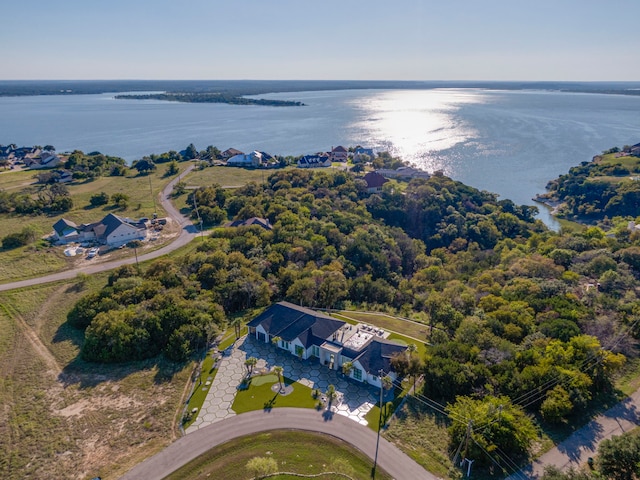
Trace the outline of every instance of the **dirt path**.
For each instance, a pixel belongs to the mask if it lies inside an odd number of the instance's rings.
[[[35,330],[27,324],[25,320],[15,311],[11,310],[9,313],[14,319],[19,332],[23,334],[23,335],[35,352],[43,361],[47,367],[47,370],[53,374],[57,378],[62,373],[62,369],[55,358],[39,337]]]
[[[41,330],[45,316],[49,312],[50,308],[54,303],[58,301],[59,297],[67,290],[68,286],[66,285],[62,285],[53,292],[41,306],[33,322],[33,330],[39,335],[41,334]]]

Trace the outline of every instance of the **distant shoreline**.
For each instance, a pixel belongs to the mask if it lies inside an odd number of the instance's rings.
[[[119,94],[113,98],[118,99],[143,100],[151,100],[168,101],[186,103],[222,103],[234,105],[247,105],[270,106],[282,107],[305,106],[303,102],[283,100],[257,99],[234,95],[228,95],[220,93],[168,93],[143,94]]]
[[[590,93],[616,95],[640,96],[640,82],[518,82],[490,81],[391,81],[333,80],[329,81],[301,80],[175,80],[171,81],[155,80],[18,80],[0,80],[0,97],[14,96],[73,95],[136,92],[164,92],[168,95],[190,94],[194,95],[219,95],[227,97],[241,97],[274,93],[289,93],[315,91],[354,90],[377,89],[386,90],[399,89],[424,90],[450,88],[501,90],[521,91],[525,90],[554,91],[566,93]]]

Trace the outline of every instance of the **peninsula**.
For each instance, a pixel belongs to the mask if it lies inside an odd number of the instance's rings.
[[[189,103],[225,103],[235,105],[249,105],[272,106],[304,106],[304,103],[296,101],[261,99],[254,99],[241,96],[221,93],[168,93],[143,94],[123,94],[114,96],[117,99],[154,100],[171,101]]]

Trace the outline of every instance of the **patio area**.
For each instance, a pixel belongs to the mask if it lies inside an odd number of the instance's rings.
[[[231,408],[239,385],[246,374],[245,360],[251,356],[259,359],[253,371],[266,372],[276,365],[283,367],[285,377],[313,389],[318,388],[323,394],[330,384],[334,385],[339,399],[333,402],[332,412],[345,416],[364,425],[368,425],[364,417],[377,401],[378,390],[366,384],[360,384],[349,380],[340,373],[330,370],[315,360],[302,360],[272,345],[259,342],[255,338],[246,336],[239,339],[235,344],[224,352],[217,373],[197,418],[185,432],[189,433],[237,414]]]

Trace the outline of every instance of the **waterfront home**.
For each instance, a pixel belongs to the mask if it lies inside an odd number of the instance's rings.
[[[382,191],[382,186],[389,181],[389,180],[380,174],[376,172],[368,172],[364,177],[364,179],[367,184],[367,193],[374,193]]]
[[[420,178],[427,179],[431,177],[429,173],[419,169],[412,167],[403,166],[395,170],[389,169],[380,169],[375,171],[386,178],[391,178],[404,179],[409,180],[415,178]]]
[[[337,146],[336,148],[332,147],[330,154],[331,160],[331,161],[336,162],[347,162],[348,160],[348,150],[346,149],[342,146]]]
[[[383,330],[366,325],[352,325],[315,311],[287,302],[280,302],[271,306],[248,323],[249,334],[265,344],[277,341],[276,347],[298,357],[303,360],[314,360],[329,369],[338,370],[347,362],[351,362],[352,368],[348,375],[352,379],[379,387],[381,383],[381,372],[395,380],[397,376],[391,365],[392,356],[405,352],[407,347],[385,339]]]
[[[225,160],[237,155],[241,155],[245,153],[241,151],[234,148],[229,148],[221,153],[221,157]]]
[[[376,156],[376,155],[373,149],[369,148],[357,147],[353,153],[353,158],[354,162],[360,162],[364,160],[368,161],[372,161]]]
[[[239,154],[235,155],[227,160],[227,166],[248,167],[259,167],[262,163],[263,159],[262,152],[254,151],[248,154]]]
[[[305,155],[298,161],[297,168],[323,168],[330,167],[332,164],[331,159],[328,154],[324,153],[320,153],[312,155]]]

